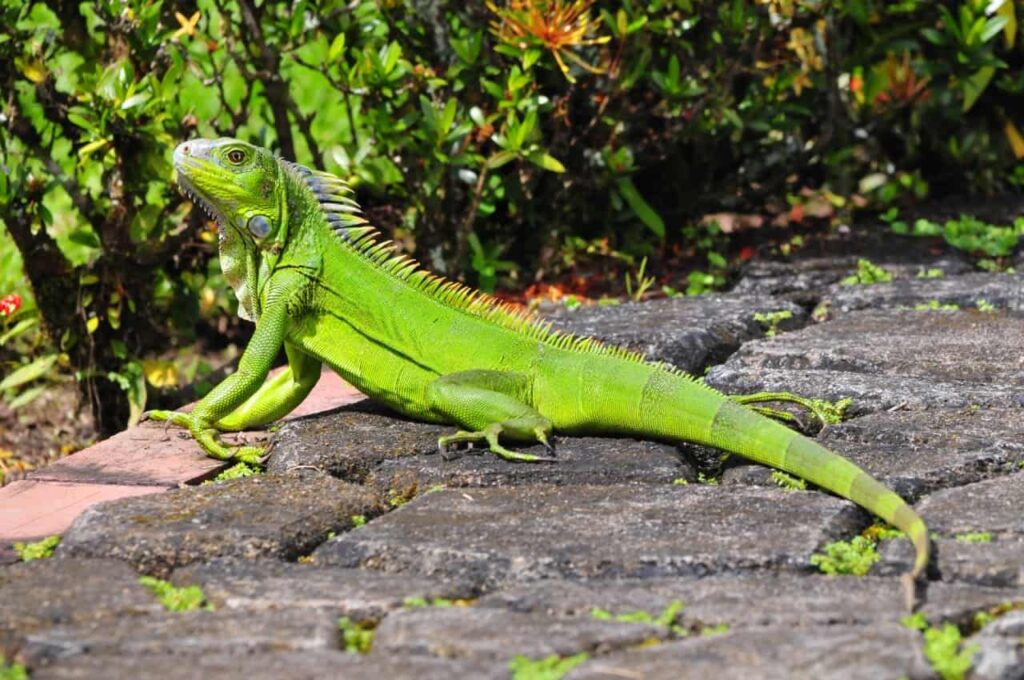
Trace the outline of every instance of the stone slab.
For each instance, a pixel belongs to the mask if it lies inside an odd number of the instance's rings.
[[[246,558],[269,557],[292,560],[310,551],[330,533],[351,528],[354,515],[372,516],[382,510],[378,498],[370,491],[323,475],[306,472],[292,475],[263,475],[174,490],[162,494],[100,504],[85,511],[67,532],[58,550],[61,555],[90,557],[109,556],[125,560],[142,572],[165,577],[173,568],[221,556],[234,556]]]
[[[969,408],[874,413],[825,428],[818,436],[819,442],[852,461],[911,501],[938,489],[964,485],[1018,470],[1024,461],[1024,412],[1011,408]],[[723,483],[749,483],[774,486],[769,470],[761,466],[738,465],[726,469],[722,476]]]
[[[974,655],[971,676],[972,680],[1024,680],[1024,611],[1010,611],[990,623],[966,641],[965,645],[977,647]]]
[[[486,595],[478,601],[477,608],[499,608],[558,617],[590,617],[595,607],[617,615],[643,611],[656,618],[674,601],[684,605],[675,622],[694,634],[710,626],[725,624],[732,630],[766,627],[799,628],[821,628],[834,625],[867,625],[897,621],[906,615],[902,588],[897,577],[852,577],[828,576],[818,573],[778,573],[765,572],[691,577],[620,579],[613,582],[552,580],[518,585]],[[935,582],[930,584],[920,610],[930,620],[970,624],[975,613],[1024,597],[1024,589],[993,588],[969,584]]]
[[[956,305],[964,309],[977,307],[979,301],[983,300],[994,306],[997,310],[1024,311],[1024,274],[1011,274],[978,272],[963,275],[934,278],[914,278],[870,285],[834,286],[825,292],[825,299],[830,301],[830,313],[836,314],[865,309],[887,309],[910,308],[936,300],[941,305]]]
[[[876,680],[880,678],[928,678],[933,677],[920,651],[920,634],[894,623],[868,626],[830,626],[817,630],[781,628],[747,630],[709,637],[699,637],[615,654],[589,661],[569,672],[565,680],[606,680],[626,678],[673,678],[703,680],[712,677],[718,680],[748,680],[752,678],[767,680],[788,680],[794,678],[849,680]]]
[[[236,610],[212,611],[197,610],[185,612],[164,612],[143,617],[121,618],[108,621],[63,625],[28,635],[18,657],[32,667],[84,654],[118,655],[136,658],[164,654],[196,655],[228,652],[240,656],[264,652],[337,649],[339,644],[338,621],[330,612],[314,610],[305,611],[291,610],[256,612]]]
[[[798,328],[806,319],[806,311],[793,303],[774,297],[728,294],[699,295],[609,306],[590,306],[569,310],[561,310],[548,316],[555,328],[580,335],[590,336],[645,354],[649,359],[667,362],[691,373],[700,374],[706,366],[723,360],[744,342],[764,336],[766,328],[754,319],[754,314],[788,310],[793,317],[780,323],[780,329]]]
[[[56,461],[47,466],[29,474],[28,479],[93,484],[157,486],[171,489],[182,483],[196,482],[210,477],[226,467],[225,463],[206,456],[184,430],[148,420],[138,426],[115,435],[93,446]]]
[[[373,648],[373,655],[407,656],[424,655],[455,659],[476,659],[505,663],[520,655],[530,658],[544,658],[552,655],[569,656],[583,652],[599,654],[665,638],[669,634],[666,628],[646,624],[626,623],[588,618],[569,620],[495,609],[480,609],[472,607],[428,607],[398,612],[387,617],[378,628]]]
[[[32,670],[32,680],[95,680],[99,678],[130,678],[134,680],[195,680],[200,677],[221,680],[321,680],[327,678],[343,678],[347,680],[378,680],[382,678],[428,680],[451,680],[455,678],[479,678],[483,680],[508,680],[508,669],[502,664],[448,660],[424,656],[388,657],[381,655],[360,655],[337,651],[312,649],[299,652],[256,653],[246,655],[222,653],[196,655],[166,654],[133,657],[113,655],[80,655]]]
[[[266,610],[286,608],[331,610],[339,617],[346,616],[353,620],[380,620],[386,613],[402,608],[408,598],[434,598],[459,599],[471,596],[471,588],[466,584],[453,581],[439,581],[402,575],[384,574],[367,570],[326,567],[272,560],[244,560],[227,558],[175,570],[171,580],[178,585],[199,585],[211,603],[218,608],[256,610]]]
[[[61,624],[106,621],[162,612],[163,608],[150,591],[139,584],[137,575],[127,564],[111,559],[62,559],[52,558],[11,565],[0,570],[0,656],[12,657],[23,642],[26,634]]]
[[[31,480],[20,480],[0,488],[0,543],[31,540],[64,532],[81,512],[98,503],[115,499],[153,494],[163,491],[165,487],[151,486],[97,484],[84,484]]]
[[[809,307],[817,304],[840,280],[857,272],[857,260],[865,256],[891,273],[897,280],[913,280],[919,273],[935,269],[943,271],[946,277],[973,272],[973,266],[963,257],[955,254],[939,256],[930,253],[920,240],[916,241],[917,251],[908,255],[905,246],[910,244],[906,238],[879,248],[875,253],[849,254],[858,249],[855,242],[847,243],[839,252],[844,253],[827,256],[811,256],[801,253],[788,260],[753,260],[746,266],[733,290],[736,294],[777,296]]]
[[[925,312],[884,310],[858,312],[775,338],[747,343],[724,364],[716,367],[707,375],[707,383],[726,392],[791,391],[805,396],[833,400],[849,397],[855,400],[848,413],[852,416],[893,409],[964,408],[974,405],[1024,409],[1024,356],[1020,351],[1020,338],[1024,336],[1024,317],[966,311],[954,312]]]
[[[936,554],[936,569],[943,579],[1003,587],[1024,587],[1024,515],[1020,512],[1024,504],[1024,471],[1014,474],[950,489],[940,490],[926,497],[917,504],[917,508],[928,523],[935,540]],[[902,569],[913,560],[906,547],[897,543],[884,546],[880,571],[887,573]],[[990,540],[970,541],[965,539],[964,534],[990,533]]]
[[[754,569],[809,570],[808,557],[825,542],[858,529],[867,519],[854,505],[816,492],[787,493],[780,490],[740,487],[637,485],[609,486],[532,486],[529,490],[490,488],[466,490],[445,490],[423,495],[360,530],[328,541],[313,553],[315,563],[468,580],[485,592],[504,584],[550,578],[605,579],[645,576],[696,575]]]

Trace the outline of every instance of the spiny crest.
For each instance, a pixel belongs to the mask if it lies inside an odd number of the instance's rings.
[[[350,247],[390,274],[449,306],[466,312],[558,349],[609,356],[652,365],[674,373],[686,374],[667,363],[648,361],[643,354],[605,343],[587,336],[578,336],[553,329],[551,324],[536,315],[457,282],[450,281],[426,270],[413,258],[395,252],[395,245],[367,222],[347,182],[330,173],[315,171],[301,165],[281,160],[282,164],[304,182],[318,202],[326,219],[343,244]]]

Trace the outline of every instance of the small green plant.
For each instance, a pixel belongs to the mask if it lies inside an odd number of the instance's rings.
[[[427,598],[419,596],[406,597],[403,603],[403,607],[411,609],[434,607],[445,608],[459,605],[459,601],[439,597],[431,598]]]
[[[701,629],[700,634],[704,636],[712,636],[724,634],[729,632],[730,628],[729,624],[723,623],[712,625],[713,626],[706,626]]]
[[[179,612],[203,609],[212,610],[213,606],[206,601],[206,597],[201,588],[195,585],[182,587],[176,587],[168,581],[148,576],[139,577],[139,583],[152,591],[163,606],[169,611]]]
[[[924,638],[924,655],[942,680],[962,680],[970,669],[973,657],[979,648],[976,644],[962,648],[962,633],[955,625],[948,623],[941,627],[929,625],[921,612],[902,618],[903,625],[909,628],[921,631]]]
[[[862,576],[868,573],[872,565],[880,559],[875,542],[864,536],[856,536],[850,541],[836,541],[826,545],[824,554],[816,554],[811,556],[810,560],[812,565],[817,566],[821,572],[830,575],[849,575]]]
[[[715,476],[710,474],[706,474],[702,472],[698,472],[696,482],[699,484],[711,486],[715,486],[719,485],[719,479]]]
[[[925,303],[920,303],[914,306],[914,311],[956,311],[960,309],[959,305],[952,303],[942,304],[937,299],[933,299]]]
[[[677,617],[684,607],[683,601],[676,600],[671,602],[656,616],[644,610],[639,610],[618,614],[614,614],[604,609],[596,607],[591,610],[591,617],[598,620],[610,620],[628,623],[642,623],[662,627],[677,635],[686,635],[686,630],[677,623]]]
[[[343,650],[352,654],[366,654],[370,652],[374,640],[376,623],[366,621],[354,622],[348,617],[341,617],[338,622],[338,628],[341,633]]]
[[[844,286],[865,285],[870,285],[892,281],[892,274],[869,260],[862,258],[858,260],[856,273],[844,278],[840,281],[840,285]]]
[[[25,562],[52,557],[56,548],[61,541],[60,535],[53,535],[36,542],[26,543],[15,542],[14,548],[20,559]]]
[[[646,269],[648,261],[646,255],[641,261],[637,271],[635,274],[627,270],[625,277],[625,286],[628,297],[634,301],[641,301],[648,290],[653,286],[656,281],[655,277],[646,275]]]
[[[364,526],[367,521],[366,515],[352,515],[350,519],[353,528],[358,528]]]
[[[779,329],[779,325],[781,322],[792,318],[793,314],[790,310],[780,310],[764,313],[759,312],[754,314],[754,321],[760,323],[765,329],[765,333],[766,337],[772,337],[776,335]]]
[[[673,479],[672,483],[673,485],[682,486],[690,484],[687,479],[681,477]]]
[[[916,278],[921,279],[931,279],[944,277],[945,273],[942,269],[936,268],[930,268],[926,269],[923,269],[917,273]]]
[[[569,671],[583,663],[590,657],[587,653],[581,653],[570,657],[564,657],[553,655],[540,659],[531,659],[521,655],[513,658],[508,665],[512,680],[561,680]]]
[[[7,662],[4,656],[0,655],[0,680],[28,680],[29,676],[27,671],[23,664],[15,662]]]
[[[771,474],[771,479],[779,486],[790,491],[802,491],[807,489],[805,480],[792,476],[780,470],[774,470]]]
[[[976,304],[977,311],[984,313],[993,313],[998,309],[995,305],[989,302],[985,299],[979,299]]]
[[[992,534],[989,532],[966,532],[955,535],[955,540],[962,543],[988,543],[992,541]]]
[[[902,531],[882,522],[875,522],[862,532],[862,536],[876,543],[885,540],[890,540],[903,537],[904,533]]]
[[[221,472],[210,481],[217,482],[254,476],[264,473],[261,467],[243,462],[239,462]]]

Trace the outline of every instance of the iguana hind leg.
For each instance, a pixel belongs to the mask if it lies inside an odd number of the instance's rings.
[[[455,422],[466,429],[439,439],[438,444],[441,451],[456,443],[486,441],[490,451],[507,460],[522,462],[555,462],[554,457],[520,453],[508,449],[501,445],[499,439],[505,437],[520,441],[537,441],[553,452],[551,441],[552,423],[524,401],[529,388],[528,377],[519,374],[496,371],[477,370],[460,372],[440,377],[427,386],[427,396],[430,407],[440,415]]]
[[[787,392],[761,392],[745,395],[731,395],[732,400],[745,405],[769,402],[788,402],[797,404],[810,412],[824,425],[841,423],[845,416],[845,412],[851,403],[850,399],[842,399],[836,402],[808,398]],[[788,422],[796,422],[795,417],[786,412],[764,407],[751,407],[764,415]]]

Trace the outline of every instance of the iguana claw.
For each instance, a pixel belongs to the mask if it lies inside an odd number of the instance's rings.
[[[266,459],[268,451],[256,446],[244,445],[230,448],[216,439],[217,430],[190,413],[170,411],[154,410],[146,414],[150,420],[162,422],[186,428],[206,454],[219,460],[244,462],[253,465],[261,465]]]

